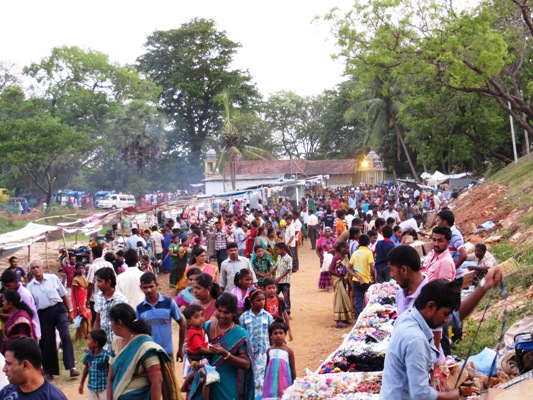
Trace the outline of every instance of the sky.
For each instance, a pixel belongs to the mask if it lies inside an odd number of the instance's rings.
[[[143,53],[143,45],[147,36],[156,30],[174,29],[196,17],[215,19],[218,29],[225,31],[230,39],[242,45],[235,58],[234,67],[248,70],[260,91],[265,97],[279,90],[291,90],[300,95],[315,95],[342,82],[343,62],[332,60],[331,55],[336,51],[334,38],[330,32],[330,24],[322,20],[313,22],[314,17],[323,15],[335,6],[347,11],[353,0],[271,0],[267,1],[245,0],[216,1],[212,0],[154,0],[150,1],[98,0],[89,1],[55,0],[25,0],[17,1],[11,0],[2,4],[3,17],[0,26],[0,60],[12,62],[20,66],[39,61],[50,54],[52,48],[64,45],[93,49],[108,54],[111,60],[122,64],[134,63],[137,57]]]

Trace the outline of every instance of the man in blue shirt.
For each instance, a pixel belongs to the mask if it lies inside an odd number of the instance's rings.
[[[387,262],[387,256],[390,250],[396,247],[394,243],[391,239],[393,235],[393,230],[389,225],[384,226],[382,231],[384,239],[377,242],[375,248],[375,267],[377,275],[377,282],[381,283],[390,281],[390,269]]]
[[[0,399],[7,400],[29,399],[36,400],[67,400],[66,396],[55,386],[45,380],[41,372],[42,362],[42,356],[38,345],[32,338],[21,338],[12,342],[6,347],[5,356],[5,365],[3,369],[7,376],[10,384],[0,390]]]
[[[183,346],[185,337],[186,321],[174,300],[158,293],[158,285],[156,277],[152,272],[146,272],[140,278],[141,288],[147,298],[136,307],[136,315],[138,319],[143,319],[151,325],[152,331],[152,337],[156,343],[163,347],[171,359],[174,360],[173,354],[172,331],[172,319],[178,323],[179,327],[179,347],[175,357],[177,361],[183,361]]]
[[[450,315],[460,306],[460,290],[457,285],[441,280],[436,280],[426,284],[422,289],[412,308],[397,319],[387,352],[383,374],[383,381],[380,398],[384,400],[392,399],[405,400],[413,399],[440,400],[452,400],[459,399],[459,389],[447,392],[438,392],[430,386],[430,376],[439,354],[434,342],[432,329],[438,328],[444,323],[448,322]]]

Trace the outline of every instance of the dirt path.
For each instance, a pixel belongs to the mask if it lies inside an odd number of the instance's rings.
[[[293,274],[291,283],[292,317],[291,323],[294,337],[294,341],[288,344],[295,350],[297,372],[298,376],[305,375],[306,368],[314,371],[327,356],[341,344],[344,334],[348,333],[350,328],[340,329],[334,328],[334,323],[332,319],[333,301],[333,294],[319,289],[317,285],[319,276],[318,259],[315,252],[311,249],[308,241],[304,246],[299,249],[300,263],[300,271]],[[78,392],[79,378],[65,383],[57,383],[69,399],[79,396]],[[178,363],[176,370],[181,382],[182,370],[182,365]],[[174,337],[175,347],[177,346],[177,327]]]

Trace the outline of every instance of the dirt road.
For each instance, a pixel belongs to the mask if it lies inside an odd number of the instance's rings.
[[[333,312],[333,294],[318,289],[319,268],[318,259],[314,251],[310,249],[309,241],[299,249],[300,261],[300,271],[292,275],[291,287],[292,309],[292,318],[291,322],[294,338],[289,344],[295,351],[297,372],[298,376],[304,375],[306,369],[314,371],[320,364],[342,341],[343,335],[349,332],[350,328],[339,329],[335,328],[332,318]],[[79,396],[78,392],[79,378],[57,383],[69,399]],[[182,375],[182,364],[177,364],[176,370],[180,378]],[[174,335],[175,346],[177,346],[178,334]]]

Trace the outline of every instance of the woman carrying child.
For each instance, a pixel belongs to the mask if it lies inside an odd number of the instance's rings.
[[[192,268],[187,270],[186,277],[187,287],[183,290],[179,292],[175,300],[180,309],[189,305],[197,300],[192,293],[193,286],[195,278],[197,275],[201,274],[201,270],[197,268]]]
[[[252,366],[252,355],[250,349],[250,339],[246,330],[239,325],[236,319],[237,307],[237,299],[231,293],[223,293],[216,301],[217,312],[215,321],[207,321],[203,326],[210,343],[209,347],[213,355],[210,360],[210,364],[215,367],[220,376],[220,382],[211,384],[210,393],[210,399],[235,399],[250,400],[254,399],[254,374]],[[203,399],[200,375],[196,372],[189,394],[189,400],[199,400]],[[197,370],[203,366],[200,362],[194,365]]]
[[[245,303],[247,311],[242,314],[239,319],[240,325],[247,330],[250,336],[251,349],[254,361],[253,365],[255,380],[255,399],[260,400],[262,395],[263,389],[264,377],[267,361],[267,351],[269,344],[268,326],[274,321],[272,316],[264,310],[265,302],[265,293],[260,289],[255,289],[250,294]]]
[[[286,336],[288,329],[287,325],[281,322],[274,322],[267,328],[272,346],[267,349],[267,367],[262,396],[262,400],[276,400],[281,398],[288,387],[292,385],[296,377],[295,358],[293,350],[285,343]]]

